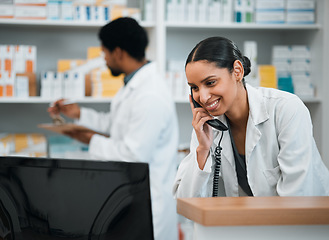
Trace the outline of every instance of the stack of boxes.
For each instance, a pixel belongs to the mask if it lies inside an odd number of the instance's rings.
[[[57,72],[51,71],[47,71],[41,74],[41,86],[40,95],[42,98],[54,100],[61,98],[72,99],[81,99],[86,96],[99,97],[113,97],[122,86],[123,84],[123,75],[116,77],[114,77],[106,66],[100,47],[88,47],[87,59],[63,59],[58,61],[58,65]]]
[[[108,0],[2,0],[0,3],[0,18],[28,19],[39,20],[47,20],[45,19],[54,20],[79,21],[86,22],[84,21],[99,22],[106,22],[122,16],[129,16],[141,21],[141,12],[140,8],[133,8],[127,7],[127,0],[121,0],[114,1]],[[147,21],[151,21],[153,17],[152,10],[152,0],[144,0],[144,6],[140,6],[143,10],[143,20]]]
[[[255,10],[255,22],[261,24],[281,24],[285,23],[285,0],[258,0],[256,1]]]
[[[116,77],[112,75],[108,68],[107,67],[103,67],[103,68],[96,69],[91,72],[91,90],[92,88],[91,96],[96,97],[114,97],[115,95],[118,91],[123,85],[123,80],[124,76],[122,75]]]
[[[16,156],[39,157],[47,157],[47,141],[44,135],[40,134],[12,134],[0,133],[0,156]]]
[[[255,20],[256,18],[256,23],[273,23],[304,24],[311,24],[315,23],[315,0],[256,0],[256,7],[255,11],[256,15]]]
[[[117,77],[113,76],[105,64],[104,65],[99,67],[92,70],[90,75],[91,89],[91,96],[96,97],[113,97],[123,85],[123,81],[124,75],[117,76]],[[88,50],[88,58],[89,60],[93,59],[102,58],[102,53],[101,48],[97,47],[90,47]]]
[[[14,18],[17,19],[36,19],[43,20],[47,19],[47,0],[14,0]]]
[[[47,8],[48,14],[47,18],[51,20],[73,20],[73,15],[74,9],[73,2],[68,0],[58,1],[60,0],[48,0]]]
[[[289,24],[311,24],[315,22],[315,1],[313,0],[287,0],[287,4],[286,21]]]
[[[315,89],[313,83],[312,85],[311,76],[311,52],[309,47],[308,46],[300,45],[296,45],[291,47],[292,53],[292,58],[291,67],[292,77],[294,85],[294,90],[296,95],[301,96],[299,97],[311,98],[315,96]]]
[[[53,136],[49,136],[47,137],[48,149],[48,156],[51,158],[82,159],[89,159],[90,157],[88,154],[88,145],[84,144],[73,139],[69,137],[61,135],[55,135]]]
[[[166,73],[166,79],[165,79],[168,85],[168,87],[173,97],[176,101],[184,101],[188,100],[188,96],[190,93],[190,89],[187,83],[184,66],[185,62],[180,60],[168,60],[167,72]]]
[[[13,0],[2,0],[0,3],[0,19],[10,19],[14,18],[14,9]]]
[[[241,23],[250,23],[254,22],[254,4],[255,4],[254,0],[235,0],[234,5],[234,22]]]
[[[260,85],[260,83],[258,75],[258,66],[257,59],[258,55],[257,46],[257,42],[255,41],[245,41],[244,44],[244,55],[249,58],[251,65],[251,72],[245,77],[245,81],[249,84],[255,87],[261,86]]]
[[[82,98],[85,96],[84,87],[84,75],[78,72],[75,72],[74,69],[78,66],[80,66],[85,63],[85,60],[70,60],[64,59],[66,60],[59,60],[57,65],[57,72],[51,71],[47,71],[41,74],[41,82],[40,97],[50,99],[69,98]]]
[[[309,47],[304,45],[293,45],[291,46],[273,46],[272,53],[272,63],[276,68],[278,80],[278,88],[295,94],[301,97],[314,97],[315,93],[314,91],[314,87],[311,81],[311,53]]]
[[[234,0],[166,0],[166,20],[169,22],[196,22],[200,23],[205,22],[209,22],[213,23],[220,22],[233,22]]]
[[[80,72],[74,71],[64,72],[66,73],[60,72],[56,72],[48,71],[41,74],[41,86],[40,95],[42,98],[54,100],[62,98],[81,99],[85,97],[85,74]]]
[[[176,22],[221,23],[230,23],[234,22],[239,23],[253,23],[255,22],[261,24],[281,24],[285,23],[296,24],[311,24],[315,22],[315,0],[166,0],[166,21],[176,23]]]
[[[35,76],[36,68],[36,46],[16,45],[0,45],[0,97],[15,97],[19,98],[31,96],[36,96],[36,80]]]
[[[276,69],[277,78],[278,84],[278,89],[289,92],[294,93],[294,87],[291,74],[291,47],[289,46],[280,46],[276,45],[278,46],[273,46],[272,51],[272,65],[274,65]]]
[[[103,2],[99,0],[95,1],[61,0],[48,0],[47,7],[47,18],[51,20],[63,20],[70,21],[74,20],[81,21],[87,21],[100,22],[109,21],[111,15],[109,6],[103,4]]]

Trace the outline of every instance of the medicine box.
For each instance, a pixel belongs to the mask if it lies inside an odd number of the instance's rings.
[[[45,6],[39,6],[29,5],[31,6],[23,5],[16,5],[15,8],[15,15],[14,15],[16,19],[38,19],[43,20],[47,19],[47,7]]]
[[[267,11],[271,10],[272,11],[274,10],[281,11],[279,10],[284,11],[285,9],[285,0],[256,0],[256,3],[255,7],[256,11]]]
[[[61,5],[61,1],[59,0],[48,0],[47,9],[47,18],[51,20],[59,20],[61,18],[60,13]]]
[[[306,60],[304,59],[310,60],[311,58],[311,52],[309,47],[305,45],[292,45],[291,48],[291,57],[293,60],[296,59],[301,59]]]
[[[290,24],[314,24],[315,22],[315,12],[313,11],[287,11],[286,16],[286,22]]]
[[[297,10],[298,11],[314,11],[315,9],[315,1],[313,0],[287,0],[287,7],[286,5],[287,11]]]
[[[286,45],[276,45],[272,47],[272,59],[291,59],[292,55],[291,51],[291,47]]]
[[[49,0],[14,0],[14,4],[17,5],[46,5],[48,1]]]
[[[57,63],[57,71],[60,72],[65,72],[73,69],[86,63],[86,60],[82,59],[59,59]]]
[[[276,11],[256,11],[255,14],[255,22],[259,24],[281,24],[285,23],[285,12],[280,10]]]
[[[0,19],[3,18],[14,18],[14,6],[9,4],[0,4]]]

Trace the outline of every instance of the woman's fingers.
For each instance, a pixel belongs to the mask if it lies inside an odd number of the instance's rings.
[[[205,123],[207,121],[212,119],[212,117],[206,112],[202,109],[194,109],[193,118],[192,124]]]

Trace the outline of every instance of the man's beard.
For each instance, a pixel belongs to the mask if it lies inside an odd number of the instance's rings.
[[[111,71],[112,75],[116,77],[122,74],[123,72],[119,70],[115,69],[110,68],[112,67],[107,66],[110,71]]]

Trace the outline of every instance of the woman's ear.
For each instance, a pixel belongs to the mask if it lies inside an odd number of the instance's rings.
[[[244,69],[242,64],[241,61],[237,60],[235,60],[235,62],[233,64],[233,71],[234,77],[235,77],[237,81],[241,81],[243,79],[244,75]]]

